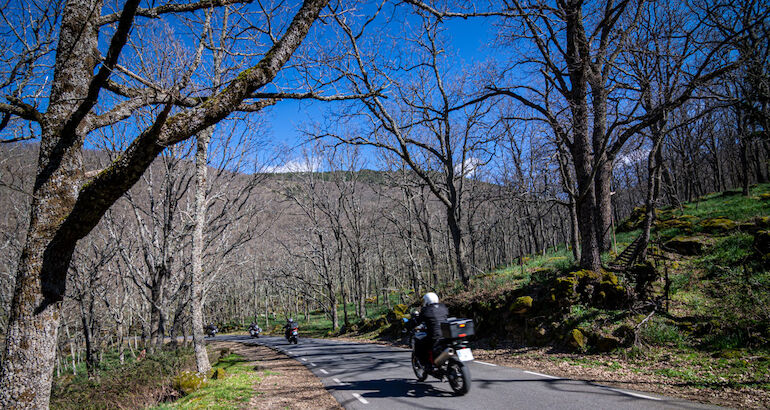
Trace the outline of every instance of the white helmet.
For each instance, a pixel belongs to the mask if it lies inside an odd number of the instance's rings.
[[[439,299],[436,293],[431,292],[427,292],[423,297],[423,306],[427,306],[427,305],[439,303]]]

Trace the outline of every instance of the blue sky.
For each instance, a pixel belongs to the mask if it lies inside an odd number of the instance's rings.
[[[303,127],[314,122],[322,122],[324,113],[331,109],[335,103],[311,101],[284,100],[264,111],[270,128],[271,140],[276,144],[284,145],[289,148],[297,148],[291,157],[296,160],[301,154],[300,150],[305,138],[302,132]],[[495,28],[489,25],[490,19],[478,18],[474,19],[446,19],[443,24],[447,29],[449,44],[452,49],[448,51],[459,56],[463,65],[468,65],[481,62],[488,58],[489,44],[494,41],[495,33]],[[369,168],[373,167],[376,161],[368,157],[367,162]]]

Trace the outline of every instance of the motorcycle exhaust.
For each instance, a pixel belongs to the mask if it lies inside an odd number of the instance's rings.
[[[444,364],[450,357],[454,356],[455,352],[453,348],[446,348],[434,361],[434,363],[438,366],[440,366]]]

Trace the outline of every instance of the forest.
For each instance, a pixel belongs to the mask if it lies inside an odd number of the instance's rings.
[[[452,308],[477,319],[482,344],[511,340],[527,345],[577,346],[562,336],[576,324],[551,325],[576,316],[576,308],[623,316],[603,331],[587,321],[577,350],[588,351],[606,342],[619,349],[639,348],[644,326],[692,327],[699,346],[727,350],[705,336],[720,334],[747,357],[770,356],[754,351],[770,339],[770,184],[770,11],[763,0],[669,0],[307,1],[216,0],[212,1],[8,0],[0,8],[0,93],[0,328],[0,407],[48,408],[57,378],[75,372],[94,378],[108,359],[122,363],[166,349],[167,341],[192,340],[197,371],[210,372],[202,326],[215,323],[225,331],[241,331],[254,320],[269,331],[293,316],[311,327],[322,321],[325,337],[360,331],[392,332],[393,311],[417,305],[423,292],[436,291]],[[304,116],[295,141],[282,141],[274,132],[284,106],[292,104]],[[703,303],[675,297],[701,285]],[[629,336],[607,339],[624,325],[633,328]],[[511,324],[495,329],[483,316]],[[473,48],[461,41],[471,35]]]

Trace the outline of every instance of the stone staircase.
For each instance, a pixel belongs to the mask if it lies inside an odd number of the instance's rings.
[[[641,235],[636,237],[632,243],[627,247],[611,262],[606,266],[607,270],[618,272],[624,272],[635,263],[640,254],[638,247],[641,245]]]

